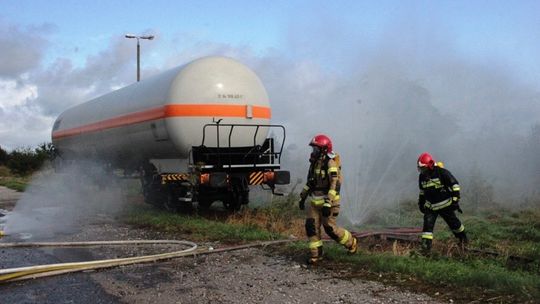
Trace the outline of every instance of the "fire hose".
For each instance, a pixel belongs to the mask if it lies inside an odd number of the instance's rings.
[[[170,244],[188,246],[188,249],[165,253],[135,257],[66,263],[50,264],[15,268],[3,269],[0,270],[0,284],[10,282],[62,274],[66,273],[77,272],[141,263],[157,262],[163,260],[194,255],[198,255],[243,249],[253,247],[257,247],[295,241],[293,238],[284,240],[268,241],[215,249],[210,247],[205,249],[198,248],[197,244],[189,241],[167,240],[142,240],[108,241],[68,242],[32,242],[0,243],[0,248],[60,247],[84,247],[126,245]],[[390,231],[380,231],[364,234],[360,234],[354,236],[360,238],[383,233],[389,233]],[[399,231],[403,233],[417,232],[417,228],[410,231]],[[4,232],[0,229],[0,237],[5,236]]]
[[[101,246],[124,245],[134,244],[139,245],[146,244],[171,244],[175,245],[190,246],[186,249],[172,252],[134,257],[67,263],[51,264],[5,269],[0,269],[0,284],[9,282],[57,275],[67,273],[84,271],[114,267],[139,263],[147,263],[182,257],[200,255],[245,249],[253,247],[260,247],[298,241],[295,239],[282,239],[284,240],[267,241],[220,248],[215,249],[211,247],[203,248],[199,248],[197,244],[189,241],[171,240],[137,240],[115,241],[67,242],[0,243],[0,249],[5,248],[54,247],[84,247]],[[385,230],[375,231],[368,231],[361,233],[352,233],[356,238],[360,239],[373,236],[377,236],[385,239],[394,240],[411,241],[411,237],[417,236],[418,232],[418,228],[390,228]],[[489,254],[498,256],[501,254],[468,248],[467,251],[474,253]],[[530,262],[527,258],[510,256],[509,259],[520,260]],[[332,241],[329,239],[323,239],[326,241]]]
[[[85,271],[104,268],[108,268],[139,263],[146,263],[181,257],[198,255],[228,251],[244,249],[252,247],[258,247],[294,241],[289,239],[287,240],[282,240],[259,242],[248,244],[214,249],[210,247],[203,249],[198,249],[198,245],[190,241],[172,240],[138,240],[116,241],[67,242],[46,242],[24,243],[0,243],[0,248],[46,247],[84,247],[101,246],[139,244],[169,244],[189,246],[189,248],[173,252],[133,257],[101,260],[78,262],[51,264],[14,268],[0,270],[0,284],[10,282],[16,281],[56,275],[73,272]]]

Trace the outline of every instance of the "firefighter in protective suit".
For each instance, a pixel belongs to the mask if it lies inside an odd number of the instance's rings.
[[[418,157],[417,166],[419,173],[419,190],[420,188],[418,203],[419,209],[424,215],[424,219],[422,237],[422,252],[427,255],[431,251],[435,221],[439,215],[443,218],[458,240],[462,247],[466,245],[468,241],[465,231],[465,227],[457,217],[455,211],[462,213],[459,203],[460,199],[460,185],[454,176],[439,163],[436,163],[432,156],[428,153],[423,153]]]
[[[342,182],[341,168],[338,154],[333,151],[331,139],[325,135],[315,135],[309,144],[312,148],[312,152],[310,158],[310,165],[306,183],[300,195],[301,199],[299,204],[300,210],[306,210],[306,216],[305,227],[307,236],[309,240],[309,246],[311,255],[308,259],[308,264],[316,264],[322,259],[323,249],[323,244],[321,238],[321,223],[327,235],[337,242],[341,244],[352,254],[356,253],[357,249],[357,239],[348,231],[336,225],[336,219],[339,213],[340,207],[340,197],[339,193]],[[305,202],[309,197],[309,203],[306,209]]]

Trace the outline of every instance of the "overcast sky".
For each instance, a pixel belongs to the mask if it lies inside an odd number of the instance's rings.
[[[406,74],[447,93],[439,99],[441,111],[451,112],[466,99],[443,82],[452,76],[467,86],[469,73],[480,70],[488,77],[478,84],[483,91],[491,81],[506,82],[510,77],[513,89],[526,88],[523,98],[533,98],[540,84],[540,1],[244,1],[4,1],[0,5],[0,145],[8,150],[50,141],[50,129],[57,114],[69,107],[135,81],[135,41],[122,38],[125,33],[157,35],[154,41],[142,41],[142,78],[204,55],[224,55],[233,57],[249,65],[266,79],[270,96],[279,95],[282,75],[294,76],[299,82],[293,93],[295,98],[309,98],[309,81],[319,77],[328,80],[347,80],[348,74],[366,69],[376,53],[387,52],[383,65],[399,63]],[[280,103],[274,103],[274,122],[280,121]],[[426,79],[427,74],[437,75],[437,79]],[[521,109],[520,115],[527,116],[528,109]],[[455,106],[443,98],[455,100]]]

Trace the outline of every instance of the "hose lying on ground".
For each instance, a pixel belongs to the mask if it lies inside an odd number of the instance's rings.
[[[0,243],[0,248],[44,247],[83,247],[113,245],[144,244],[171,244],[192,246],[190,248],[174,252],[136,257],[122,258],[102,260],[79,262],[51,264],[5,269],[0,269],[0,284],[3,283],[28,279],[57,275],[65,273],[120,266],[138,263],[145,263],[193,255],[215,253],[227,251],[238,250],[252,247],[265,246],[293,241],[295,240],[283,240],[260,242],[250,244],[214,249],[210,248],[197,250],[198,246],[194,243],[189,241],[165,240],[131,240],[127,241],[104,241],[82,242],[48,242],[26,243]]]

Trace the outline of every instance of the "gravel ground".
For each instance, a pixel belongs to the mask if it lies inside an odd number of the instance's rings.
[[[2,186],[0,186],[0,231],[3,231],[5,219],[5,217],[14,207],[16,203],[22,195],[22,193],[16,191]]]
[[[0,293],[5,301],[21,303],[226,303],[443,303],[424,294],[416,294],[377,282],[355,278],[344,279],[346,271],[338,269],[308,268],[292,259],[269,252],[263,248],[251,248],[242,250],[180,258],[163,262],[126,266],[84,273],[68,274],[56,277],[0,285]],[[23,254],[13,254],[6,251],[1,253],[0,268],[12,267],[44,261],[72,261],[94,258],[124,256],[139,253],[141,249],[132,247],[117,249],[52,249],[42,250],[38,253],[29,250]],[[117,222],[111,217],[102,215],[73,234],[56,236],[54,241],[126,240],[131,239],[155,239],[172,238],[162,234],[129,227]],[[7,202],[13,193],[0,186],[0,209],[12,209]],[[208,243],[198,245],[219,248],[220,244]],[[181,236],[175,236],[176,239],[186,239]],[[6,238],[2,241],[13,241]]]
[[[358,279],[339,279],[343,272],[308,268],[288,258],[269,253],[263,248],[252,248],[241,250],[182,258],[154,264],[145,264],[112,269],[91,274],[92,278],[102,286],[108,293],[127,303],[306,303],[438,303],[433,299],[425,295],[407,292],[375,282]],[[136,231],[116,226],[100,225],[96,232],[104,228],[129,238],[131,234],[137,234]],[[199,244],[203,247],[208,246],[219,248],[219,244]],[[82,239],[94,233],[88,229]],[[151,236],[142,231],[138,231],[145,236]]]
[[[0,186],[0,209],[11,210],[12,210],[16,203],[22,195],[22,193],[2,186]]]

